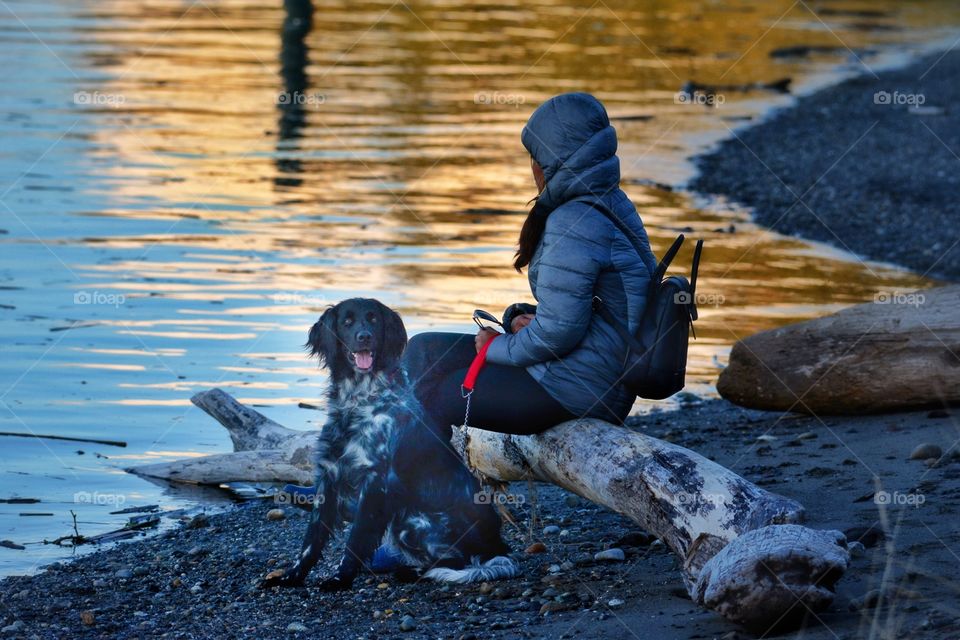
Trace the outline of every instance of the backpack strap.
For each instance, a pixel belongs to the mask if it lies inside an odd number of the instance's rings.
[[[627,238],[641,257],[643,256],[642,244],[632,229],[631,229],[602,202],[588,197],[583,197],[575,199],[590,206],[602,214],[616,226]],[[680,234],[663,256],[651,278],[651,285],[657,284],[663,279],[670,264],[679,251],[685,239],[684,235]],[[697,243],[703,244],[702,240]]]
[[[627,238],[634,247],[638,254],[642,257],[642,244],[633,231],[611,210],[603,203],[588,196],[575,199],[575,201],[582,202],[593,208],[602,214],[620,230]]]
[[[654,282],[660,282],[665,275],[667,269],[681,247],[685,239],[684,235],[680,233],[671,246],[664,255],[658,265],[653,278]]]
[[[696,290],[698,270],[704,241],[701,239],[696,242],[691,269],[690,290],[691,296],[690,311],[691,321],[695,321],[699,318],[696,303]]]
[[[612,313],[599,296],[594,296],[593,301],[593,309],[608,323],[613,327],[618,334],[625,342],[630,349],[640,356],[644,355],[647,350],[634,335],[632,335],[626,325]]]

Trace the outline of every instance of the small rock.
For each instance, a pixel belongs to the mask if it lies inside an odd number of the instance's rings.
[[[187,523],[186,528],[191,529],[195,529],[204,528],[209,526],[209,518],[204,514],[199,514],[194,517]]]
[[[534,594],[535,592],[532,588],[527,588],[521,593],[521,597],[526,598],[528,598]]]
[[[554,525],[550,525],[543,528],[543,534],[545,536],[556,535],[560,533],[560,527]]]
[[[188,551],[188,556],[195,557],[200,556],[206,553],[205,549],[199,546],[195,546]]]
[[[866,548],[860,541],[854,541],[847,544],[847,549],[851,557],[861,557],[865,554]]]
[[[573,569],[575,565],[570,561],[568,560],[561,563],[560,567],[562,571],[569,571]]]
[[[540,554],[546,552],[547,548],[542,542],[535,542],[529,546],[525,549],[525,553],[530,554]]]
[[[303,624],[298,622],[292,622],[286,627],[286,631],[290,633],[298,633],[307,631],[307,627]]]
[[[939,459],[942,454],[942,449],[937,445],[930,443],[924,443],[917,446],[912,452],[908,458],[912,460],[926,460],[930,458]]]
[[[266,517],[268,521],[277,521],[286,519],[286,512],[282,509],[272,509],[267,512]]]
[[[594,556],[594,560],[598,561],[621,562],[625,561],[625,553],[620,548],[613,548],[598,552]]]
[[[607,604],[610,608],[618,608],[623,606],[624,602],[622,599],[614,598],[608,601]]]
[[[115,572],[114,576],[119,579],[129,579],[133,577],[133,571],[127,568],[122,568]]]
[[[194,594],[200,593],[202,591],[202,587],[200,583],[197,583],[190,588],[190,592]]]
[[[377,585],[377,589],[380,590],[384,590],[389,588],[390,587],[389,583],[385,582],[382,582]]]
[[[410,615],[405,615],[401,621],[399,627],[401,631],[407,632],[411,631],[416,630],[417,626],[416,620]]]
[[[567,506],[571,508],[577,508],[580,504],[580,499],[578,495],[572,494],[567,494],[565,498],[565,502]]]
[[[553,564],[548,567],[549,572],[552,574],[557,574],[561,572],[561,568],[559,564]]]
[[[804,432],[797,436],[796,436],[795,440],[799,441],[803,441],[808,440],[815,439],[819,436],[813,432]]]
[[[554,601],[545,603],[539,608],[539,615],[543,616],[552,613],[568,610],[571,608],[569,604]]]
[[[80,613],[81,623],[87,626],[92,626],[95,622],[95,616],[92,610],[85,610]]]
[[[479,592],[484,595],[489,594],[494,590],[493,585],[488,582],[482,582],[479,588]]]
[[[612,546],[614,547],[621,548],[625,546],[630,547],[641,547],[649,545],[656,537],[644,532],[630,532],[619,538]]]
[[[12,623],[0,629],[0,632],[11,635],[16,634],[22,631],[26,626],[24,622],[20,620],[17,620]]]

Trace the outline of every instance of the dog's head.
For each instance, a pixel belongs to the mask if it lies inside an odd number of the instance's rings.
[[[341,302],[326,310],[310,330],[306,346],[312,355],[318,356],[321,365],[329,368],[334,379],[341,379],[349,375],[360,376],[396,368],[408,338],[400,315],[375,299],[353,298]]]

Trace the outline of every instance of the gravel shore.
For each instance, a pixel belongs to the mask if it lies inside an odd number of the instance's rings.
[[[388,577],[363,576],[349,594],[322,594],[314,587],[333,568],[341,548],[338,543],[311,577],[307,588],[288,591],[259,591],[255,585],[262,575],[290,561],[298,550],[307,517],[287,506],[285,519],[271,520],[265,516],[274,503],[248,503],[164,534],[120,544],[71,562],[54,565],[34,576],[5,578],[0,591],[1,637],[164,638],[267,637],[552,638],[749,638],[717,615],[693,605],[684,592],[678,561],[664,546],[623,518],[553,487],[538,485],[526,503],[514,511],[520,527],[506,526],[507,536],[522,566],[524,576],[488,585],[446,587],[433,583],[401,584]],[[719,400],[631,420],[630,427],[696,449],[766,488],[800,500],[809,510],[809,526],[842,530],[865,545],[842,580],[833,609],[809,619],[805,629],[783,637],[826,639],[869,637],[873,627],[885,637],[954,638],[960,635],[960,620],[956,607],[959,530],[955,526],[960,495],[960,461],[953,455],[958,437],[957,416],[940,411],[826,420],[745,410]],[[944,454],[937,464],[907,459],[918,444],[938,445]],[[612,548],[624,551],[623,561],[594,560],[595,553]],[[874,499],[875,478],[890,497],[889,504]],[[547,551],[535,555],[522,552],[534,541],[544,542]],[[539,517],[531,524],[532,505],[536,503]]]
[[[768,120],[738,133],[697,162],[701,174],[690,183],[692,189],[707,194],[720,194],[754,209],[756,222],[787,234],[828,243],[874,260],[899,264],[933,277],[954,280],[960,278],[960,116],[960,50],[926,58],[906,68],[873,75],[869,73],[801,99],[793,107],[777,112]]]

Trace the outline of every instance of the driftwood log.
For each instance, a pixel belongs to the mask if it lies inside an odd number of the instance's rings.
[[[834,584],[846,570],[849,558],[842,533],[813,530],[799,525],[805,514],[800,503],[767,491],[688,449],[595,419],[567,422],[536,436],[511,436],[470,428],[455,428],[453,445],[476,473],[499,483],[530,479],[553,483],[626,516],[662,541],[681,558],[685,582],[692,599],[733,621],[763,630],[828,606],[832,601]],[[311,482],[314,433],[288,430],[216,389],[198,394],[191,400],[227,427],[237,453],[142,466],[130,470],[140,475],[177,481],[212,484],[235,481]]]
[[[717,387],[722,396],[739,405],[761,409],[822,414],[854,414],[946,405],[960,403],[960,284],[908,293],[891,292],[878,294],[875,302],[858,305],[825,317],[755,334],[735,344],[727,367],[720,376]]]

